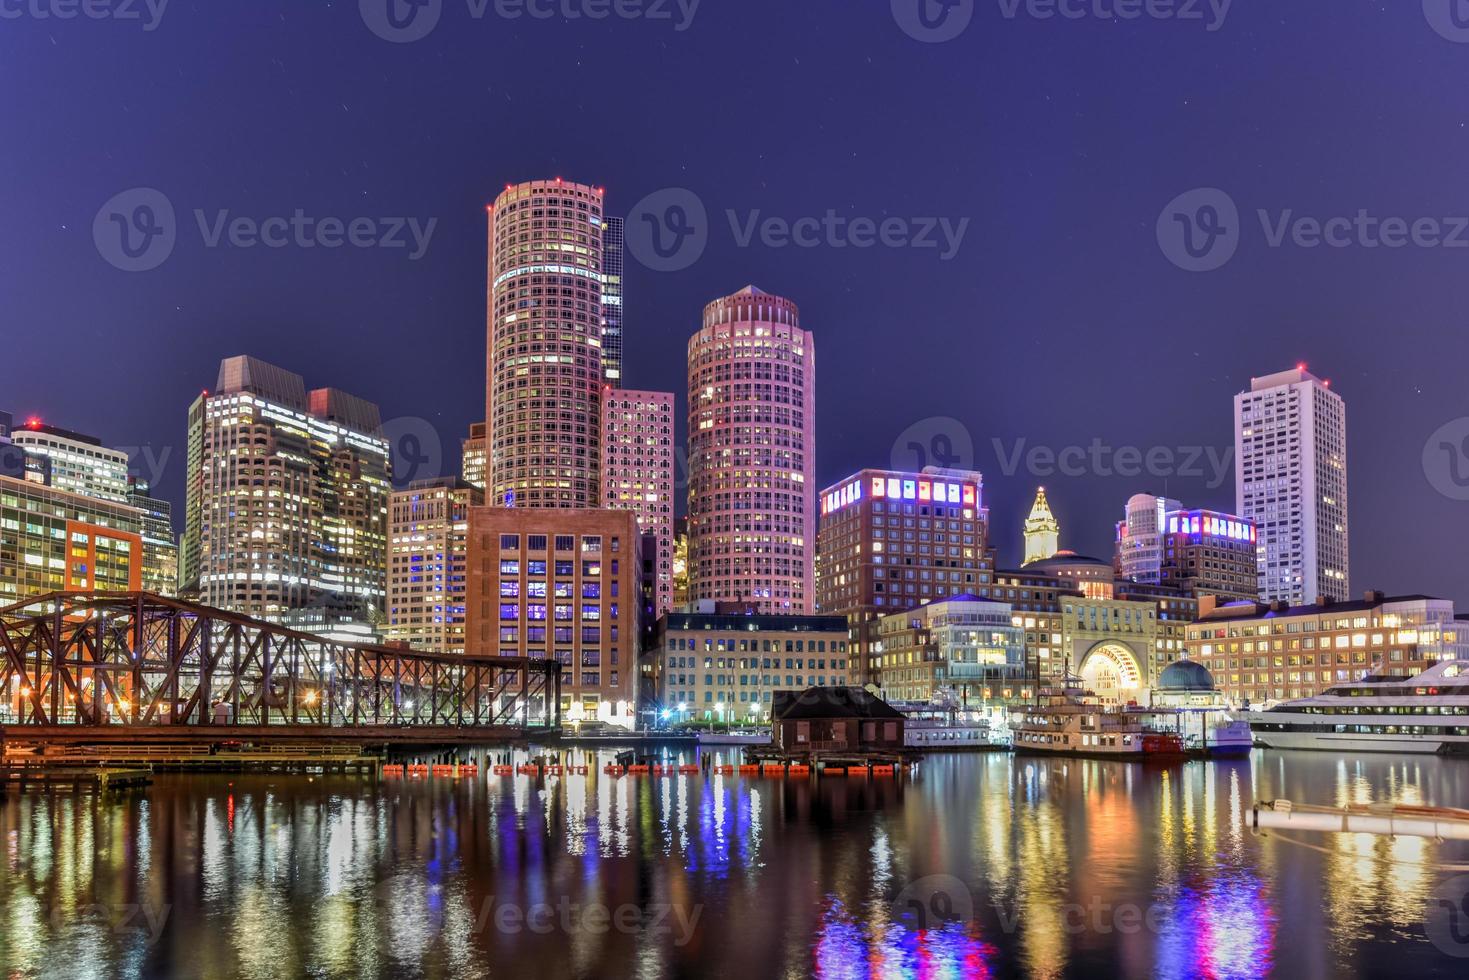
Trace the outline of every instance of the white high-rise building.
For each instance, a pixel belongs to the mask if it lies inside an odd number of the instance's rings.
[[[1344,400],[1330,389],[1330,383],[1299,367],[1252,380],[1251,389],[1235,396],[1236,512],[1256,523],[1261,600],[1308,604],[1323,596],[1341,600],[1349,595],[1346,417]]]
[[[1124,521],[1118,523],[1115,548],[1117,574],[1129,582],[1160,584],[1163,559],[1163,538],[1167,513],[1183,510],[1179,501],[1157,495],[1140,493],[1134,495],[1127,501]]]

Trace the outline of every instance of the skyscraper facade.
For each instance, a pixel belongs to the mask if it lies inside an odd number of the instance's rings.
[[[461,475],[464,482],[483,491],[485,487],[487,463],[487,449],[486,423],[481,422],[471,424],[469,436],[462,441]]]
[[[335,389],[307,390],[301,376],[249,356],[223,360],[215,390],[201,394],[190,408],[186,514],[181,586],[207,604],[261,618],[284,620],[291,611],[329,603],[335,614],[350,606],[364,619],[380,618],[385,601],[387,557],[387,508],[391,485],[389,446],[381,436],[377,406]]]
[[[603,377],[606,384],[616,388],[624,387],[623,357],[624,271],[624,218],[605,215],[603,239],[603,332],[602,343]]]
[[[690,598],[741,602],[765,613],[811,613],[814,607],[815,493],[815,360],[813,336],[800,328],[797,304],[751,286],[707,305],[701,328],[688,343]]]
[[[167,500],[153,496],[149,484],[142,479],[132,479],[129,484],[128,503],[140,511],[141,540],[143,549],[142,588],[146,591],[166,596],[175,596],[178,590],[179,549],[172,522],[172,504]]]
[[[488,370],[487,415],[489,447],[487,504],[498,507],[600,507],[604,239],[603,190],[555,179],[508,186],[491,207],[488,216]]]
[[[979,472],[931,469],[920,473],[865,469],[823,490],[820,495],[820,526],[818,537],[817,607],[822,614],[846,616],[850,634],[850,681],[858,685],[879,682],[878,625],[883,616],[964,594],[978,594],[990,584],[994,566],[987,545],[987,514],[983,505],[983,479]]]
[[[57,489],[101,500],[127,503],[129,458],[125,452],[104,447],[99,439],[32,420],[16,428],[11,435],[14,444],[21,447],[28,456],[44,459],[44,470],[48,475],[46,482]]]
[[[612,389],[604,393],[603,416],[603,436],[604,456],[602,469],[605,507],[636,512],[640,530],[655,535],[654,573],[655,605],[657,616],[669,611],[673,603],[673,538],[675,465],[674,446],[674,397],[672,393]]]
[[[1250,389],[1234,396],[1237,513],[1256,524],[1260,600],[1267,602],[1282,601],[1301,606],[1322,597],[1341,600],[1349,594],[1346,414],[1344,400],[1302,365],[1295,369],[1253,379]]]
[[[387,611],[384,634],[388,641],[405,643],[414,648],[439,653],[465,653],[468,539],[471,508],[483,505],[483,491],[461,480],[442,478],[417,481],[391,495],[389,506],[389,559],[387,581]]]
[[[1117,576],[1128,581],[1147,584],[1160,583],[1163,551],[1162,537],[1167,513],[1182,510],[1182,504],[1176,500],[1151,494],[1135,494],[1126,502],[1125,519],[1116,525],[1115,564]]]

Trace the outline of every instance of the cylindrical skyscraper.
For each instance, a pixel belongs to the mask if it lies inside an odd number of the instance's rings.
[[[603,282],[603,189],[555,179],[508,186],[489,209],[487,424],[489,440],[488,506],[543,507],[596,507],[600,505]]]
[[[814,609],[815,479],[814,343],[811,335],[801,329],[795,303],[751,287],[707,305],[702,327],[689,341],[689,529],[690,599],[742,602],[768,613],[810,614]]]

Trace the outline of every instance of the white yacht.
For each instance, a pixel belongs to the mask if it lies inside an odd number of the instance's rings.
[[[1329,750],[1343,752],[1401,752],[1431,754],[1469,754],[1469,661],[1445,661],[1411,678],[1372,677],[1331,687],[1320,695],[1286,702],[1265,710],[1244,713],[1258,745],[1272,748]]]

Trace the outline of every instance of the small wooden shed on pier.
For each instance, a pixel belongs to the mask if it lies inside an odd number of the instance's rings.
[[[772,702],[772,736],[775,747],[786,753],[806,754],[901,751],[904,747],[904,715],[880,698],[859,687],[811,687],[803,691],[775,691]]]

